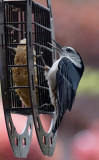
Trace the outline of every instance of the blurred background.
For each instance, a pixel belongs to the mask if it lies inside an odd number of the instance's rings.
[[[77,93],[76,99],[71,112],[66,112],[66,113],[59,128],[56,146],[55,152],[52,158],[45,157],[41,152],[34,131],[31,147],[27,159],[28,160],[87,160],[99,160],[99,84],[99,62],[98,64],[99,56],[99,1],[97,0],[52,0],[52,7],[54,19],[55,31],[56,41],[62,45],[71,46],[77,50],[81,55],[85,65],[85,71],[80,83]],[[2,99],[0,104],[0,160],[18,160],[14,156],[10,146],[5,125],[5,123],[2,106]],[[21,121],[21,126],[24,122],[24,125],[26,120],[24,117],[22,119],[18,119],[16,125]],[[21,128],[22,126],[18,127]]]

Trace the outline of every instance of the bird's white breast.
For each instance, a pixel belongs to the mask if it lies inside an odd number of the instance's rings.
[[[55,62],[50,69],[48,75],[48,84],[52,89],[53,91],[55,89],[56,85],[56,73],[58,69],[58,64],[61,58],[56,61]]]

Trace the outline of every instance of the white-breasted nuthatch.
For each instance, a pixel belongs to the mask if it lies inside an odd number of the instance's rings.
[[[64,114],[67,109],[70,111],[72,107],[75,97],[79,82],[83,74],[84,69],[84,65],[81,57],[77,51],[70,47],[66,47],[66,46],[62,48],[60,45],[53,40],[55,44],[56,45],[53,45],[49,43],[53,48],[53,49],[57,51],[60,57],[60,58],[54,62],[51,68],[50,67],[45,65],[45,77],[48,82],[50,98],[51,102],[52,103],[54,107],[58,107],[58,114],[57,118],[53,131],[55,133],[62,119]]]

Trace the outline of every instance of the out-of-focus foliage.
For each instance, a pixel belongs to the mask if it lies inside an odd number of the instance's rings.
[[[77,92],[78,96],[80,94],[81,95],[85,95],[83,94],[90,95],[94,95],[94,96],[98,94],[99,94],[99,69],[91,67],[89,67],[85,66],[85,70],[83,75],[80,81]]]
[[[85,71],[79,85],[78,89],[78,93],[85,94],[86,93],[92,95],[99,94],[99,70],[94,68],[89,67],[85,67]]]

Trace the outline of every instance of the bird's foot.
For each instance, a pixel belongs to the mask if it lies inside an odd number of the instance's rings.
[[[46,65],[45,66],[44,68],[47,73],[50,69],[50,67]]]

